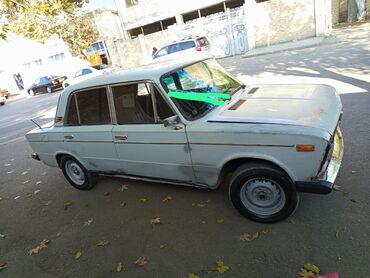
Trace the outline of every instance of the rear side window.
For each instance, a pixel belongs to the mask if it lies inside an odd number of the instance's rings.
[[[98,88],[89,90],[77,92],[71,96],[68,108],[67,119],[67,125],[97,125],[110,124],[111,122],[107,95],[106,88]]]
[[[163,56],[168,54],[167,51],[167,47],[165,47],[161,49],[155,54],[155,58]]]
[[[181,50],[180,47],[179,43],[177,43],[175,44],[169,45],[168,48],[168,54],[174,53],[179,51]]]
[[[84,75],[92,73],[92,70],[87,68],[86,68],[82,70],[82,75]]]
[[[179,43],[180,47],[180,50],[184,50],[189,49],[195,47],[195,45],[194,41],[185,41],[187,42],[183,42]]]
[[[209,46],[209,42],[207,38],[203,37],[202,38],[198,38],[197,41],[198,42],[200,47]]]

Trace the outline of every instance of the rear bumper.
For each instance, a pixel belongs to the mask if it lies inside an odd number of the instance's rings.
[[[302,181],[303,182],[298,181],[295,183],[298,191],[301,192],[321,194],[328,194],[332,191],[336,177],[337,177],[341,164],[343,156],[343,152],[344,146],[342,133],[338,127],[334,137],[334,144],[333,151],[332,155],[330,159],[325,165],[322,170],[317,177],[310,182]]]

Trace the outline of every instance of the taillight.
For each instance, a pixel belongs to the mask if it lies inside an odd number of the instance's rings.
[[[198,51],[202,51],[201,45],[200,47],[198,40],[197,42],[196,40],[196,45],[195,50]]]
[[[53,83],[51,84],[58,84],[58,82],[59,81],[55,80],[50,81]]]

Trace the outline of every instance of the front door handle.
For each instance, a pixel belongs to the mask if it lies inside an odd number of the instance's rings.
[[[75,137],[72,135],[64,135],[64,138],[67,139],[72,139]]]
[[[126,135],[115,135],[115,139],[120,140],[127,140],[128,138],[128,136]]]

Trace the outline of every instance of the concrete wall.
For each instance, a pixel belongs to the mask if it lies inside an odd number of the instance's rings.
[[[370,19],[370,0],[366,0],[366,12],[367,10],[366,17],[368,19]]]
[[[340,4],[340,0],[332,0],[332,22],[334,25],[339,23],[339,12]]]
[[[312,37],[316,35],[315,20],[315,9],[314,0],[308,0],[304,1],[300,0],[273,0],[261,3],[252,6],[254,17],[250,22],[253,22],[253,30],[256,47],[268,46],[274,44]]]

